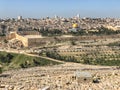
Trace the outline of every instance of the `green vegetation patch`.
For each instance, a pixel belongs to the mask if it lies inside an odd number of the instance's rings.
[[[94,58],[96,59],[92,58],[83,58],[83,62],[81,63],[93,65],[98,65],[111,66],[120,66],[120,60],[105,60],[105,58]]]
[[[120,46],[120,41],[117,42],[109,43],[108,46]]]
[[[3,70],[17,69],[20,68],[27,68],[37,66],[42,66],[53,65],[60,64],[60,63],[46,59],[45,59],[38,57],[29,56],[22,54],[8,53],[4,52],[0,52],[0,63],[2,66]]]
[[[64,61],[69,62],[73,62],[86,64],[93,65],[97,65],[112,66],[120,66],[120,55],[114,55],[116,56],[112,55],[109,55],[109,57],[105,56],[103,57],[99,57],[95,56],[97,57],[92,56],[91,59],[89,56],[85,55],[79,57],[75,57],[75,55],[68,55],[64,54],[62,55],[56,52],[46,52],[46,56],[52,58]]]

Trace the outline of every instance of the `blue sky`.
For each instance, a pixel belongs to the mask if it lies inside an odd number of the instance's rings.
[[[3,18],[10,17],[10,18],[19,16],[20,15],[24,17],[25,18],[29,17],[32,18],[39,18],[48,16],[50,17],[54,17],[55,14],[59,16],[66,17],[72,17],[79,13],[81,17],[115,17],[120,18],[120,0],[0,0],[0,18]]]

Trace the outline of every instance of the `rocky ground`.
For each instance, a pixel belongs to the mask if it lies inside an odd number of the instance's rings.
[[[7,71],[0,75],[0,90],[120,90],[120,69],[118,69],[115,67],[96,66],[78,64],[74,63],[66,63],[64,64],[52,66],[42,67],[36,67],[25,69],[15,70]],[[95,77],[99,78],[99,83],[93,83],[92,81],[88,83],[78,83],[76,79],[74,73],[77,71],[85,71],[90,72],[94,79]]]

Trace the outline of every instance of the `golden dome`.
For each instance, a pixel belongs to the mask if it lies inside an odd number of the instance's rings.
[[[76,23],[72,25],[73,28],[77,28],[78,26],[78,24]]]

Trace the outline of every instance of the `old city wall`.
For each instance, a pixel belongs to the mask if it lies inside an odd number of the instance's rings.
[[[71,41],[76,40],[74,41],[87,40],[93,40],[100,39],[113,38],[119,38],[120,36],[120,34],[116,35],[107,35],[95,36],[96,35],[92,36],[81,36],[67,37],[56,37],[56,39],[63,41]]]
[[[11,32],[9,36],[7,37],[10,39],[16,38],[16,33],[15,32]]]
[[[36,46],[46,45],[46,44],[54,41],[56,41],[52,39],[54,38],[29,38],[28,41],[28,46],[32,47],[33,45],[33,47]]]
[[[25,47],[28,47],[28,39],[24,37],[17,34],[14,35],[16,35],[16,39],[21,40],[19,41],[23,41],[22,42]]]
[[[106,36],[108,35],[102,36],[81,36],[67,37],[58,37],[60,36],[55,37],[51,37],[37,38],[26,38],[23,36],[21,36],[16,33],[12,33],[11,36],[11,38],[15,38],[21,41],[22,41],[23,45],[26,47],[33,47],[40,46],[44,46],[50,43],[59,42],[74,41],[89,40],[103,39],[110,38],[115,38],[118,37],[116,38],[120,37],[120,35],[110,35]]]
[[[68,37],[58,37],[60,36],[55,37],[51,37],[37,38],[29,38],[28,41],[28,46],[32,47],[33,45],[33,47],[36,46],[47,45],[49,43],[60,42],[73,41],[77,41],[86,40],[90,40],[103,39],[110,38],[114,38],[118,37],[116,38],[120,37],[120,35],[107,35],[109,36],[105,35],[107,36],[82,36]]]

